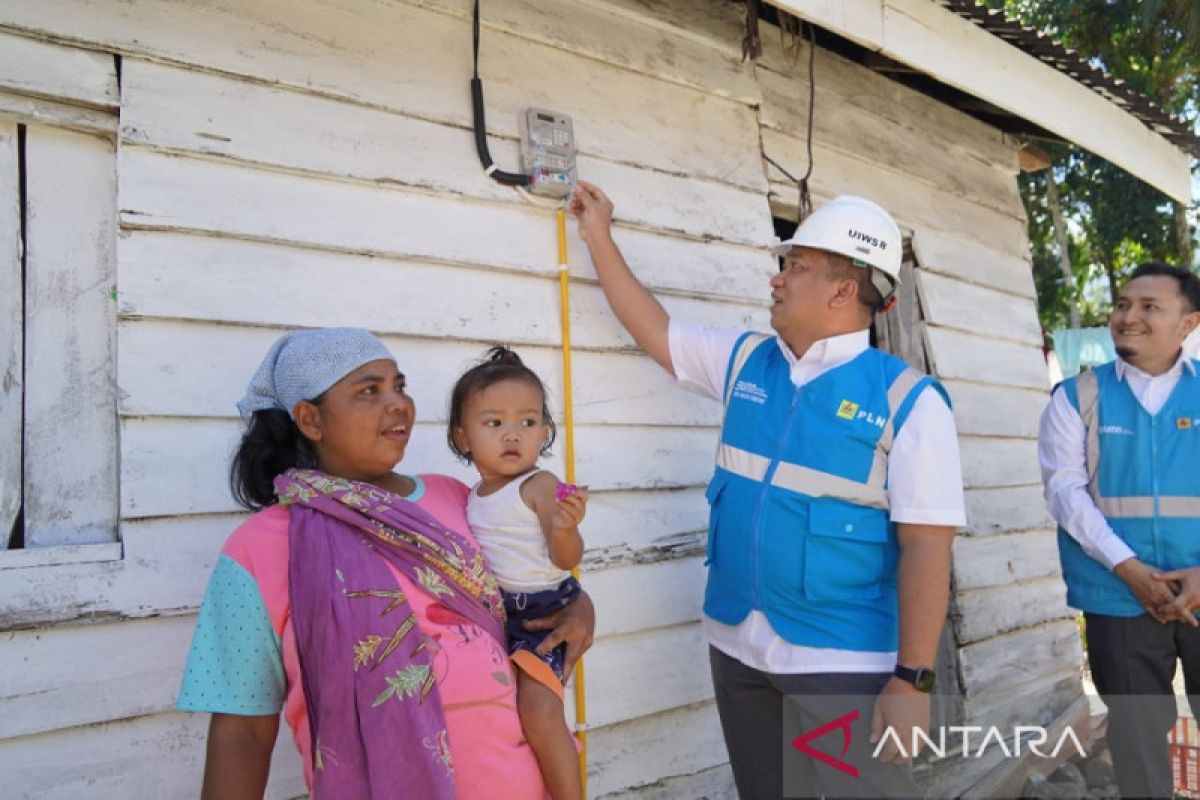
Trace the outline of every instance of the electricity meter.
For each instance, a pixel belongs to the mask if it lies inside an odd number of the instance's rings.
[[[530,175],[529,191],[538,195],[557,198],[566,198],[577,181],[576,162],[576,149],[571,118],[566,115],[542,109],[528,108],[521,117],[520,124],[522,171]]]

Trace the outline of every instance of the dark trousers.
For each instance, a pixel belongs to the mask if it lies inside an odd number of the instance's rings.
[[[1167,735],[1178,717],[1172,686],[1177,660],[1182,660],[1186,693],[1193,712],[1196,717],[1200,690],[1200,629],[1181,623],[1161,624],[1148,615],[1133,617],[1118,617],[1086,613],[1087,654],[1093,680],[1108,709],[1108,741],[1122,798],[1171,798],[1173,794],[1172,772],[1169,760]]]
[[[851,797],[912,798],[922,797],[907,765],[886,764],[870,757],[875,747],[869,741],[873,700],[890,677],[890,673],[773,675],[756,670],[710,646],[710,659],[716,702],[740,800],[775,800],[804,797],[847,798]],[[828,754],[830,758],[857,768],[857,778],[792,747],[791,739],[857,711],[857,719],[849,723],[851,735],[848,750],[843,754],[844,737],[837,729],[810,741],[809,745]]]

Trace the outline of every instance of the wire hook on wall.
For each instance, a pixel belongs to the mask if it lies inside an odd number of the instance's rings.
[[[783,174],[789,180],[796,184],[798,190],[797,211],[797,224],[802,223],[813,210],[811,195],[808,182],[814,170],[813,141],[815,106],[815,28],[810,23],[800,22],[801,27],[807,29],[809,46],[808,74],[809,94],[806,143],[807,157],[807,169],[802,177],[797,178],[768,155],[764,154],[764,159]]]

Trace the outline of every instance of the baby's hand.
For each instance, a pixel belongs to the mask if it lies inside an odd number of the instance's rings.
[[[558,530],[568,530],[577,527],[585,516],[588,491],[586,486],[578,486],[560,482],[556,488],[556,501],[557,509],[552,522],[553,527]]]

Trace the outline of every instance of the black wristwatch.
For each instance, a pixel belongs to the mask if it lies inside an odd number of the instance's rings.
[[[919,691],[926,693],[931,693],[935,685],[935,674],[933,670],[924,667],[910,668],[897,664],[894,669],[894,676],[910,683]]]

